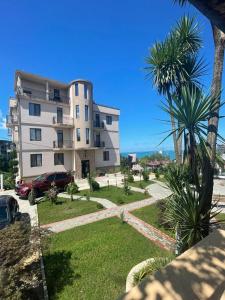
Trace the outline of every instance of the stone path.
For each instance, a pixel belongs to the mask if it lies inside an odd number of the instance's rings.
[[[40,227],[44,228],[48,228],[50,231],[55,232],[59,232],[83,225],[91,223],[108,218],[118,216],[123,212],[127,211],[131,211],[140,208],[150,205],[157,201],[157,199],[149,198],[148,199],[142,200],[119,206],[115,205],[115,206],[104,210],[81,216],[56,222],[49,224],[43,225]],[[93,201],[91,196],[90,200]]]
[[[117,206],[117,205],[109,200],[107,199],[94,197],[90,197],[90,201],[92,201],[97,202],[101,204],[106,208],[118,207]],[[75,195],[72,197],[77,200],[79,199],[79,200],[83,201],[87,201],[85,196],[81,196]],[[64,198],[69,198],[70,200],[70,195],[69,195],[66,193],[59,193],[58,196]]]
[[[147,223],[142,220],[141,220],[128,212],[125,212],[124,217],[125,221],[143,235],[150,240],[154,242],[159,246],[168,250],[170,250],[174,251],[175,249],[175,240],[156,228]]]

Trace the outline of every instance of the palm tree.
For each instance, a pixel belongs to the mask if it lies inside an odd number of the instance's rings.
[[[173,95],[176,94],[179,96],[181,88],[188,85],[200,87],[198,79],[204,72],[204,66],[202,58],[199,61],[196,54],[201,45],[201,40],[199,36],[199,31],[197,26],[194,22],[194,18],[189,18],[185,16],[178,22],[176,27],[170,33],[164,42],[158,42],[150,49],[150,54],[146,59],[147,67],[145,68],[147,72],[147,77],[152,77],[154,85],[157,89],[159,93],[165,96],[170,107],[173,102]],[[173,139],[176,158],[176,162],[181,163],[181,155],[179,147],[179,140],[176,135],[176,124],[171,110],[170,116],[173,135]]]
[[[217,98],[210,95],[204,95],[202,91],[195,87],[186,86],[181,89],[180,100],[177,96],[173,99],[173,103],[169,108],[168,104],[163,104],[163,108],[169,115],[172,111],[175,120],[179,122],[179,126],[176,130],[177,136],[185,135],[185,145],[188,155],[188,165],[172,166],[169,168],[165,177],[169,186],[173,193],[167,203],[167,212],[166,217],[168,222],[173,225],[174,229],[176,230],[177,252],[179,254],[187,249],[204,237],[205,230],[209,227],[210,220],[215,217],[216,213],[212,212],[213,207],[212,205],[203,211],[202,208],[204,205],[204,189],[199,174],[199,170],[203,168],[203,161],[208,158],[207,145],[206,141],[207,137],[207,121],[211,114],[216,112],[219,108]],[[166,138],[173,134],[171,132]]]
[[[218,105],[218,109],[210,117],[208,121],[208,129],[207,140],[208,144],[209,158],[204,161],[203,174],[203,187],[204,193],[203,197],[204,201],[204,204],[202,208],[202,213],[208,210],[212,203],[213,185],[214,166],[215,162],[216,152],[216,145],[218,132],[219,114],[219,105]],[[222,78],[224,57],[225,41],[225,34],[220,30],[211,22],[212,29],[215,49],[214,60],[213,78],[211,88],[211,92],[212,96],[219,95],[222,85]],[[174,0],[174,2],[178,2],[181,6],[189,2],[193,2],[186,0]],[[209,232],[209,225],[205,230],[204,235],[207,236]],[[221,97],[217,97],[218,104],[220,103]]]

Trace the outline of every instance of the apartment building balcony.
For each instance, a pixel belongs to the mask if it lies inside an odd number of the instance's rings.
[[[33,99],[40,100],[44,100],[57,102],[67,104],[69,104],[70,99],[68,96],[62,95],[55,96],[53,92],[47,92],[42,90],[34,89],[30,89],[23,88],[19,95],[21,95],[25,98],[29,100]]]
[[[105,125],[103,121],[102,122],[96,121],[94,119],[93,124],[94,129],[104,129],[105,127]]]
[[[53,150],[57,151],[60,150],[58,151],[65,150],[73,150],[74,148],[74,142],[71,140],[67,140],[61,141],[55,140],[57,141],[53,141]]]
[[[7,115],[6,118],[6,127],[10,128],[15,126],[18,125],[18,116],[16,115]]]
[[[59,128],[73,128],[74,125],[73,118],[69,117],[60,117],[60,118],[56,116],[54,116],[52,120],[53,124],[54,127]]]
[[[105,146],[105,142],[103,141],[95,141],[94,146],[98,148],[104,148]]]

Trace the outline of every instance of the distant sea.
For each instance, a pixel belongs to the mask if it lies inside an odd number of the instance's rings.
[[[126,157],[129,155],[127,154],[136,153],[137,157],[137,158],[141,158],[145,156],[149,156],[153,154],[161,152],[160,153],[163,155],[169,156],[171,160],[174,160],[175,158],[175,154],[173,150],[165,150],[160,151],[143,151],[142,153],[142,151],[121,152],[121,155],[125,157]]]

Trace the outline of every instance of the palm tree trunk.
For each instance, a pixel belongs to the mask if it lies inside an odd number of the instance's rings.
[[[176,130],[176,125],[173,113],[172,112],[171,106],[172,104],[172,99],[169,89],[167,89],[167,96],[170,109],[171,126],[172,128],[173,134],[173,138],[174,148],[176,160],[176,162],[179,164],[182,162],[178,159],[180,158],[179,153],[177,137],[175,130]]]
[[[207,155],[207,159],[204,159],[203,166],[202,189],[202,193],[201,197],[202,201],[202,213],[206,215],[212,204],[213,186],[213,181],[214,169],[216,150],[216,144],[218,127],[219,117],[219,106],[217,112],[209,119],[208,124],[208,130],[207,141],[208,145],[209,157]],[[220,96],[222,81],[222,77],[224,57],[225,34],[219,30],[216,26],[212,25],[213,34],[215,50],[214,58],[214,62],[213,79],[212,83],[211,92],[212,96],[217,97],[218,95],[218,106],[220,103]],[[205,221],[205,225],[204,236],[208,235],[209,231],[209,215]]]

